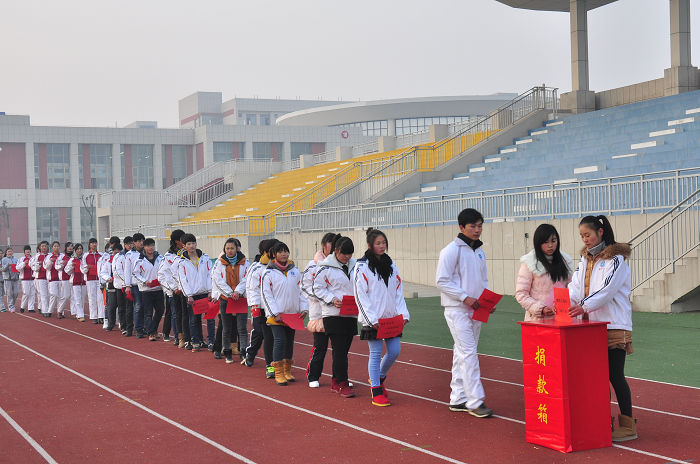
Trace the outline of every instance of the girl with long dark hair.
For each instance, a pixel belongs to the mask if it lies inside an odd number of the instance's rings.
[[[534,249],[520,258],[521,266],[517,276],[515,298],[525,311],[525,321],[539,320],[554,315],[553,294],[554,287],[565,288],[570,281],[574,266],[571,258],[560,250],[560,242],[559,235],[555,227],[549,224],[541,224],[536,229],[533,238]]]

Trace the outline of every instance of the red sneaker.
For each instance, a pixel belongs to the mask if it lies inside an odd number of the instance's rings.
[[[350,398],[355,397],[355,393],[353,388],[351,387],[350,386],[348,381],[347,380],[338,384],[340,388],[339,391],[340,396],[344,397],[345,398]]]
[[[390,406],[391,404],[388,399],[387,397],[382,394],[374,396],[373,395],[372,402],[373,405],[383,407]]]
[[[331,381],[331,385],[330,389],[335,393],[340,393],[341,391],[341,384],[335,379],[337,378],[332,377]]]

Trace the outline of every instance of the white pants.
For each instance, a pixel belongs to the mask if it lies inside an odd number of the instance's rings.
[[[70,281],[61,281],[60,284],[61,289],[60,290],[60,299],[58,305],[58,309],[59,313],[62,313],[70,308],[70,300],[72,292],[72,285]]]
[[[19,295],[19,280],[4,280],[4,290],[7,300],[8,309],[13,312],[15,311],[15,303]]]
[[[453,308],[447,307],[444,312],[445,318],[454,341],[450,403],[454,405],[466,403],[467,408],[472,409],[479,407],[484,401],[485,394],[480,377],[480,371],[477,348],[482,322],[472,320],[471,316],[472,310],[465,310],[461,308]]]
[[[105,308],[103,298],[100,289],[100,284],[98,280],[94,280],[86,282],[87,290],[90,319],[104,318]]]
[[[49,299],[50,301],[49,292],[49,282],[45,279],[38,279],[34,281],[36,282],[38,292],[39,300],[39,306],[43,314],[49,312]]]
[[[49,301],[49,308],[42,308],[45,313],[53,313],[55,309],[58,314],[58,303],[60,299],[61,295],[61,281],[48,281]]]
[[[84,318],[84,306],[83,306],[86,293],[86,285],[72,285],[72,294],[70,304],[71,302],[71,314],[75,315],[79,318]]]
[[[28,310],[35,310],[35,305],[36,289],[33,280],[22,280],[21,283],[22,291],[21,308]]]
[[[36,299],[36,304],[37,312],[41,311],[41,302],[42,295],[41,297],[40,280],[36,278],[35,277],[34,284]]]

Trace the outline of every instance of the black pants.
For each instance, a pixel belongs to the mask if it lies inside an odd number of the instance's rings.
[[[321,376],[328,347],[329,337],[325,332],[313,332],[313,345],[310,358],[307,367],[307,380],[310,382],[319,380]]]
[[[176,310],[176,327],[178,334],[182,334],[182,338],[179,340],[190,341],[189,315],[187,309],[187,299],[182,293],[173,295],[176,300],[175,306]]]
[[[621,413],[626,416],[632,417],[631,391],[624,375],[624,368],[626,356],[625,350],[621,349],[611,349],[608,351],[609,371],[609,380],[613,387]]]
[[[108,323],[108,328],[111,330],[115,326],[116,322],[116,314],[118,303],[118,299],[117,294],[120,290],[108,289],[107,292],[105,313]]]
[[[258,351],[262,344],[266,364],[269,365],[272,361],[273,338],[271,330],[266,323],[266,317],[264,316],[254,317],[252,323],[252,330],[250,334],[250,343],[246,350],[247,359],[252,362],[257,355]]]
[[[126,298],[126,291],[122,289],[117,291],[119,292],[118,299],[119,317],[122,330],[128,333],[133,333],[134,326],[133,315],[133,302]]]
[[[171,299],[172,297],[166,295],[165,300],[165,310],[163,318],[163,322],[162,331],[164,337],[169,337],[171,330],[172,322]]]
[[[272,325],[270,326],[273,336],[273,361],[277,362],[286,359],[292,359],[293,357],[294,340],[295,336],[295,330],[285,325]]]
[[[142,306],[144,314],[144,321],[149,323],[149,325],[144,327],[148,335],[156,335],[161,318],[164,312],[164,297],[162,290],[141,292]]]

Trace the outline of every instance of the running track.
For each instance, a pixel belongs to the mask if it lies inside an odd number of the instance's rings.
[[[387,382],[393,406],[387,409],[371,406],[366,381],[367,345],[358,339],[354,341],[349,366],[358,397],[344,400],[328,390],[329,378],[324,376],[321,389],[309,389],[304,381],[304,368],[310,352],[311,334],[298,332],[295,353],[298,382],[284,388],[265,378],[261,360],[252,368],[216,361],[208,351],[189,353],[165,343],[122,337],[118,331],[104,332],[99,325],[2,312],[0,316],[0,428],[0,462],[120,462],[197,462],[198,458],[222,460],[226,462],[338,462],[458,462],[479,463],[592,462],[639,463],[696,462],[700,457],[700,389],[635,379],[630,380],[641,439],[611,448],[564,454],[524,442],[522,370],[520,361],[481,355],[480,360],[488,402],[497,416],[486,420],[448,411],[451,351],[405,343]],[[326,362],[326,373],[330,367],[330,353]]]

